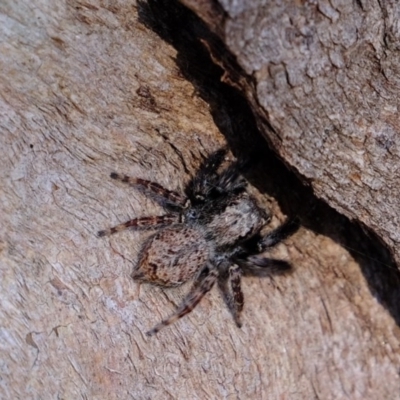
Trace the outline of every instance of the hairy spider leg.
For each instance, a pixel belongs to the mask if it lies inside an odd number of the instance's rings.
[[[260,254],[269,248],[273,247],[293,234],[299,229],[299,221],[297,217],[288,220],[283,224],[258,240],[256,246],[256,250],[247,252],[247,254],[241,254],[237,261],[242,266],[244,271],[253,275],[262,276],[268,276],[284,274],[292,270],[291,264],[283,260],[275,259],[266,257],[262,254]]]
[[[250,256],[243,260],[236,260],[242,267],[244,272],[254,276],[260,276],[260,277],[286,274],[292,270],[292,265],[284,260],[269,258],[262,255],[254,255]]]
[[[169,190],[157,183],[146,180],[139,178],[135,178],[113,172],[110,175],[111,178],[128,184],[133,185],[141,186],[147,190],[151,193],[162,198],[175,205],[182,206],[187,202],[187,198],[174,191]]]
[[[218,169],[221,165],[225,158],[227,153],[228,153],[228,149],[227,148],[223,148],[218,150],[209,156],[206,160],[200,167],[198,172],[196,175],[195,179],[198,179],[203,180],[205,175],[207,178],[208,176],[216,174]]]
[[[133,219],[113,227],[108,229],[99,231],[98,234],[99,237],[107,236],[127,229],[132,227],[145,228],[152,228],[160,226],[169,225],[179,222],[179,215],[173,214],[166,214],[168,215],[158,216],[144,217]]]
[[[284,240],[296,232],[299,228],[299,220],[296,216],[296,218],[292,218],[287,220],[280,226],[263,237],[258,243],[259,250],[260,252],[264,251],[268,248],[272,247]]]
[[[237,193],[245,190],[247,183],[245,179],[241,176],[240,171],[240,167],[241,163],[237,162],[231,164],[228,168],[221,172],[217,181],[215,185],[215,189],[222,194],[234,192]]]
[[[147,332],[147,335],[150,336],[157,334],[160,330],[167,326],[172,324],[182,317],[186,315],[192,311],[201,300],[205,294],[209,292],[215,283],[218,277],[218,271],[212,266],[209,263],[202,271],[199,275],[197,279],[193,286],[194,288],[186,297],[181,304],[177,309],[172,315],[155,326],[154,328]]]
[[[214,186],[218,178],[217,172],[219,168],[224,160],[227,153],[227,148],[223,148],[213,153],[203,162],[195,176],[192,178],[188,184],[186,192],[189,198],[195,200],[201,197],[207,197],[210,188]]]
[[[241,317],[241,313],[243,309],[244,303],[244,298],[243,293],[241,289],[241,270],[239,266],[234,264],[229,267],[229,278],[231,286],[233,297],[233,303],[234,315],[235,321],[238,327],[242,327]]]
[[[241,271],[240,267],[236,264],[228,264],[229,260],[226,266],[219,266],[222,270],[219,275],[218,284],[219,288],[221,291],[225,302],[234,319],[237,326],[240,327],[242,326],[241,317],[241,313],[243,309],[244,302],[244,298],[243,293],[241,289]]]

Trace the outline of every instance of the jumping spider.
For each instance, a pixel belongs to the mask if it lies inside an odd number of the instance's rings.
[[[262,254],[265,250],[274,246],[295,232],[298,227],[297,220],[289,220],[265,236],[261,234],[262,228],[270,221],[270,216],[258,206],[255,199],[246,192],[247,183],[240,174],[240,162],[235,162],[220,170],[227,151],[223,149],[212,154],[203,164],[187,186],[184,195],[166,189],[156,183],[111,172],[110,178],[132,185],[137,185],[161,202],[168,214],[160,216],[144,217],[131,220],[109,229],[98,232],[98,236],[110,235],[131,227],[158,228],[157,232],[147,240],[141,251],[138,262],[132,275],[133,279],[167,287],[177,286],[193,278],[194,282],[191,290],[174,313],[146,333],[153,335],[193,310],[203,297],[217,281],[238,327],[241,326],[241,314],[244,302],[241,286],[241,274],[270,275],[284,273],[290,270],[291,266],[286,261],[268,258]]]

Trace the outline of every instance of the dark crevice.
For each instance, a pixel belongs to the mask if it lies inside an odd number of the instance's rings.
[[[138,3],[139,21],[155,32],[163,39],[175,47],[178,52],[176,62],[182,75],[194,85],[198,94],[208,103],[216,125],[225,137],[233,153],[238,159],[251,162],[252,168],[244,174],[247,179],[262,192],[274,197],[278,202],[283,212],[290,217],[298,216],[303,226],[317,233],[328,236],[347,249],[359,264],[372,293],[388,310],[400,326],[400,274],[391,254],[379,238],[370,230],[338,213],[324,202],[315,197],[310,186],[303,184],[293,171],[289,170],[285,165],[269,147],[257,128],[257,124],[247,101],[238,90],[222,82],[223,70],[212,62],[210,55],[201,41],[207,42],[214,51],[219,51],[224,59],[230,58],[230,64],[234,63],[221,41],[212,34],[198,17],[175,0],[150,0]],[[236,73],[244,74],[237,65]]]

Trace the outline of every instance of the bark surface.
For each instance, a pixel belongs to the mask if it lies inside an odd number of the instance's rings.
[[[207,31],[193,15],[174,2],[133,2],[75,1],[29,2],[5,0],[0,5],[0,181],[0,398],[176,399],[316,398],[389,399],[399,390],[398,274],[388,253],[370,236],[318,200],[274,156],[261,138],[247,104],[235,89],[219,82],[221,72],[211,61],[198,39]],[[150,339],[143,334],[173,310],[189,287],[164,289],[135,282],[129,277],[143,242],[152,232],[124,232],[108,238],[96,238],[97,231],[135,217],[162,214],[162,209],[138,191],[108,179],[112,170],[157,182],[172,190],[182,190],[204,157],[227,143],[236,157],[252,160],[254,166],[245,174],[261,205],[273,211],[272,229],[288,215],[298,213],[304,226],[272,254],[289,261],[296,267],[292,275],[273,279],[249,277],[243,279],[245,302],[242,330],[236,327],[216,287],[189,316]],[[274,92],[276,104],[285,103],[289,94],[284,90]],[[282,126],[280,154],[291,132]],[[270,122],[284,124],[286,109],[279,108],[283,118],[271,117]],[[314,112],[319,103],[315,99],[307,112]]]

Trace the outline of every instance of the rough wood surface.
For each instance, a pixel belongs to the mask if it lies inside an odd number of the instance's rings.
[[[246,104],[235,91],[218,82],[216,70],[197,41],[192,29],[200,26],[176,3],[77,1],[27,2],[6,0],[0,3],[0,179],[0,398],[178,399],[340,399],[391,399],[399,389],[399,303],[397,286],[387,276],[397,278],[389,257],[379,248],[370,254],[375,242],[345,219],[317,201],[264,147]],[[169,313],[187,291],[187,287],[166,290],[136,283],[129,276],[147,232],[125,232],[109,239],[96,237],[96,231],[133,217],[156,214],[163,211],[139,192],[109,179],[109,172],[116,171],[153,180],[172,189],[181,190],[204,156],[228,142],[236,156],[247,156],[257,149],[257,168],[247,176],[261,204],[274,210],[273,227],[283,220],[296,202],[307,204],[300,210],[304,227],[277,250],[275,255],[291,261],[295,268],[293,275],[272,280],[248,277],[244,280],[245,306],[242,329],[237,329],[217,290],[213,290],[191,314],[151,339],[143,333]]]

